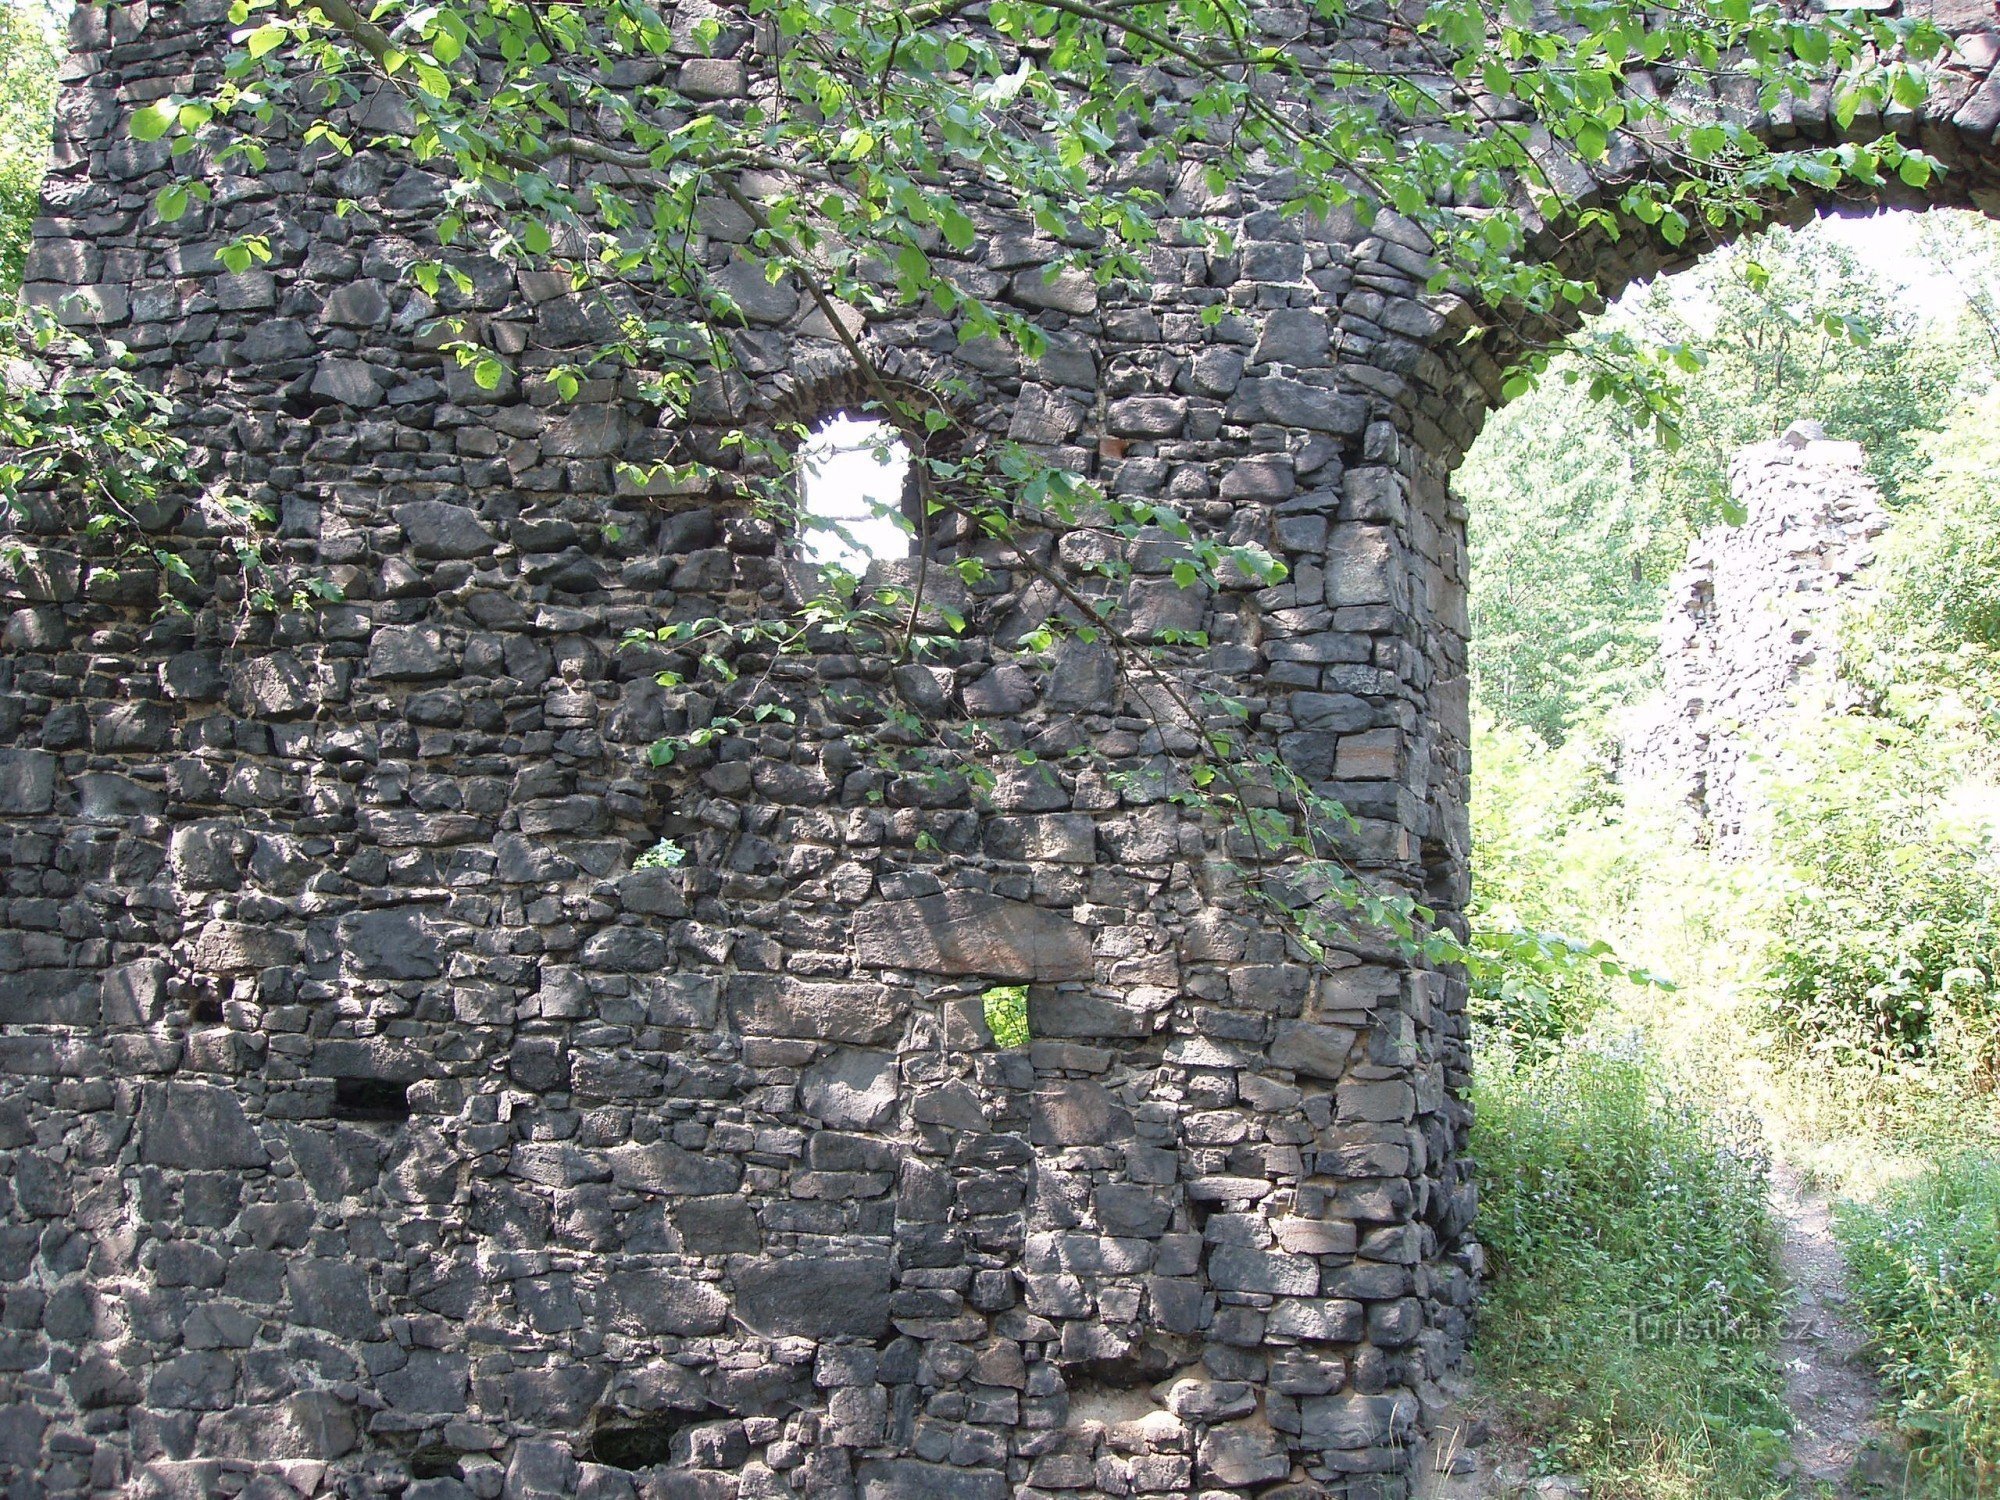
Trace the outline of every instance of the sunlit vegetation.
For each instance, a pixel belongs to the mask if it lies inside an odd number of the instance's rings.
[[[1957,1497],[1991,1492],[2000,1406],[1994,1211],[2000,1194],[2000,657],[2000,418],[1992,289],[2000,279],[2000,234],[1981,221],[1940,217],[1920,231],[1963,293],[1954,306],[1923,305],[1881,267],[1817,233],[1765,236],[1626,301],[1613,319],[1694,329],[1706,361],[1686,377],[1677,445],[1637,431],[1557,378],[1501,414],[1459,479],[1473,517],[1476,704],[1475,895],[1481,912],[1607,937],[1624,957],[1672,975],[1671,992],[1582,976],[1553,1005],[1508,1007],[1488,1018],[1479,1128],[1486,1235],[1496,1255],[1479,1356],[1507,1415],[1545,1468],[1583,1473],[1602,1495],[1755,1497],[1783,1493],[1783,1379],[1756,1335],[1662,1348],[1611,1336],[1620,1318],[1749,1330],[1755,1320],[1716,1319],[1723,1288],[1743,1306],[1774,1307],[1767,1213],[1754,1177],[1765,1139],[1849,1205],[1839,1217],[1862,1316],[1909,1452],[1907,1494]],[[1792,720],[1758,750],[1761,808],[1751,854],[1727,864],[1690,842],[1676,812],[1629,778],[1622,716],[1651,691],[1663,587],[1702,528],[1729,524],[1727,456],[1804,416],[1862,444],[1894,518],[1864,595],[1845,611],[1837,660],[1802,686]],[[1665,1244],[1715,1272],[1693,1285],[1651,1259]],[[1655,1184],[1707,1197],[1694,1213]]]

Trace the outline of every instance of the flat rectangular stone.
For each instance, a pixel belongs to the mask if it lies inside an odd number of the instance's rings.
[[[862,910],[855,922],[857,954],[862,965],[946,975],[1043,982],[1089,979],[1094,973],[1090,930],[1046,908],[980,893],[954,892],[906,901],[884,902]]]
[[[727,1002],[731,1022],[742,1035],[792,1037],[862,1044],[877,1044],[893,1040],[900,1032],[908,993],[876,984],[811,983],[774,975],[737,975],[727,982]]]
[[[1241,1291],[1310,1297],[1319,1291],[1319,1266],[1312,1257],[1262,1251],[1236,1246],[1222,1246],[1213,1251],[1210,1257],[1210,1281],[1218,1290]]]

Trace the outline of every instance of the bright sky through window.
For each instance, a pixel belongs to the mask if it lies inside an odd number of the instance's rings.
[[[899,521],[910,460],[907,448],[884,422],[838,415],[821,426],[803,444],[797,461],[803,498],[801,531],[805,557],[814,563],[837,564],[859,576],[872,561],[906,558],[910,551],[910,534]]]

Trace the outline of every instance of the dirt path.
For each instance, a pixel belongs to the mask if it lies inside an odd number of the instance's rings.
[[[1828,1201],[1782,1162],[1773,1171],[1772,1208],[1782,1234],[1779,1257],[1792,1295],[1777,1352],[1787,1381],[1786,1398],[1793,1420],[1793,1500],[1890,1500],[1904,1493],[1902,1462],[1892,1431],[1878,1416],[1882,1394],[1860,1353],[1864,1339],[1851,1310],[1844,1261],[1833,1233]],[[1420,1462],[1417,1493],[1421,1500],[1575,1500],[1589,1493],[1579,1480],[1560,1478],[1531,1480],[1529,1455],[1502,1432],[1488,1442],[1484,1423],[1458,1414],[1478,1408],[1475,1379],[1452,1381],[1456,1398]]]
[[[1782,1232],[1781,1261],[1793,1295],[1778,1351],[1787,1376],[1787,1401],[1796,1425],[1792,1438],[1797,1496],[1843,1500],[1894,1492],[1901,1468],[1893,1435],[1879,1415],[1883,1392],[1860,1356],[1864,1339],[1851,1310],[1844,1260],[1833,1233],[1828,1200],[1804,1184],[1793,1169],[1781,1162],[1773,1168],[1772,1205]]]

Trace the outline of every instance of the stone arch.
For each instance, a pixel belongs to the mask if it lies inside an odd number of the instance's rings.
[[[1930,70],[1931,90],[1921,105],[1860,118],[1844,131],[1832,114],[1831,91],[1824,84],[1775,112],[1758,109],[1752,97],[1722,99],[1664,69],[1646,70],[1646,92],[1670,99],[1692,91],[1690,114],[1727,111],[1774,148],[1822,146],[1874,138],[1885,131],[1937,158],[1944,170],[1919,189],[1888,175],[1875,187],[1852,182],[1835,192],[1805,192],[1765,202],[1763,223],[1799,224],[1819,215],[1864,215],[1887,209],[1965,208],[1992,216],[2000,210],[2000,30],[1987,8],[1957,0],[1902,0],[1887,13],[1930,21],[1953,40],[1953,50]],[[1598,226],[1572,235],[1535,228],[1531,212],[1530,255],[1598,288],[1606,303],[1634,282],[1680,270],[1760,224],[1735,225],[1722,232],[1696,222],[1689,243],[1677,247],[1622,213],[1618,234]],[[1463,418],[1439,435],[1448,467],[1455,467],[1487,411],[1502,403],[1501,376],[1521,356],[1572,331],[1591,309],[1586,305],[1541,320],[1495,317],[1493,330],[1464,363],[1459,390],[1467,399]],[[1580,207],[1608,206],[1627,185],[1644,180],[1671,180],[1640,142],[1621,138],[1598,168],[1588,168],[1556,149],[1547,154],[1551,172]]]

